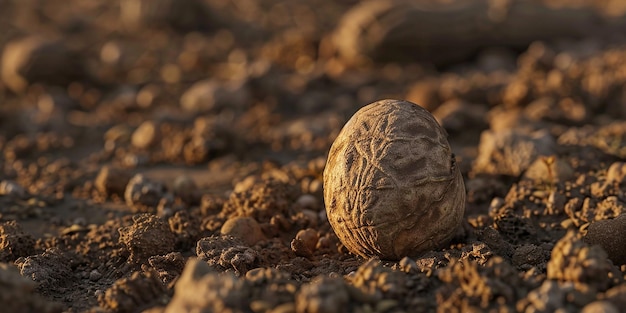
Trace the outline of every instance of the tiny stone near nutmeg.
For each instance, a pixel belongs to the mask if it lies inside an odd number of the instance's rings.
[[[252,246],[265,238],[260,225],[258,223],[254,218],[250,217],[239,216],[228,219],[223,225],[220,231],[222,235],[232,236],[241,240],[245,245]]]
[[[360,109],[346,124],[331,147],[324,172],[324,198],[329,222],[340,240],[352,252],[364,257],[377,257],[390,260],[398,260],[405,256],[416,256],[426,251],[444,246],[453,237],[461,223],[465,205],[465,189],[463,179],[447,140],[445,131],[428,111],[413,103],[397,100],[381,100]]]

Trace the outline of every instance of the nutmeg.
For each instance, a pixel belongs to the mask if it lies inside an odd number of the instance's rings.
[[[459,227],[464,213],[465,197],[464,182],[446,137],[446,132],[428,111],[411,102],[396,100],[382,100],[361,108],[345,125],[331,147],[324,172],[324,198],[329,222],[341,242],[352,252],[364,257],[377,257],[390,260],[398,260],[405,256],[415,256],[421,253],[447,244]]]

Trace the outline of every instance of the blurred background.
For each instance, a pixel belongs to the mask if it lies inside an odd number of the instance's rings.
[[[158,165],[201,165],[216,168],[268,159],[280,165],[298,159],[323,164],[327,150],[344,123],[360,106],[384,98],[408,99],[430,110],[448,131],[464,173],[493,173],[517,176],[530,164],[509,168],[494,167],[491,152],[481,160],[479,147],[501,139],[485,135],[513,129],[530,138],[596,146],[622,158],[621,133],[613,131],[608,144],[594,129],[562,137],[573,127],[608,124],[626,118],[626,31],[626,2],[619,0],[544,0],[334,1],[314,0],[292,1],[266,0],[74,0],[62,1],[28,0],[0,0],[0,47],[2,51],[0,93],[0,160],[5,178],[19,178],[29,162],[48,163],[59,158],[70,163],[90,164],[93,168],[110,163],[128,168]],[[46,184],[29,184],[36,190],[48,188]]]

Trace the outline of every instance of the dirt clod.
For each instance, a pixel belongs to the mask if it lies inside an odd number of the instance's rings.
[[[237,279],[233,274],[229,273],[220,274],[211,269],[204,261],[194,259],[190,259],[187,263],[179,280],[176,285],[173,298],[165,309],[166,313],[171,313],[183,311],[222,311],[228,308],[236,312],[242,312],[245,307],[247,307],[250,300],[250,292],[247,282],[241,279]],[[188,290],[194,290],[194,292],[188,292]]]
[[[71,257],[58,249],[48,249],[43,253],[16,260],[15,264],[19,266],[21,276],[28,277],[39,284],[39,288],[45,289],[52,288],[69,283],[73,277],[72,265],[73,261]]]
[[[609,258],[617,265],[626,264],[626,244],[625,240],[626,226],[626,214],[621,214],[613,219],[602,220],[593,222],[588,226],[586,235],[583,240],[591,245],[598,245],[604,249],[608,255]]]
[[[199,259],[206,261],[209,265],[217,268],[223,271],[228,269],[233,270],[239,275],[243,275],[249,270],[259,266],[260,260],[259,254],[254,250],[242,244],[240,240],[236,238],[228,236],[212,236],[201,239],[197,242],[196,253]]]
[[[126,313],[135,312],[146,309],[152,306],[158,305],[167,296],[165,288],[155,273],[149,272],[145,273],[139,272],[133,272],[130,277],[119,279],[99,297],[98,301],[102,307],[110,311]]]
[[[552,251],[551,258],[547,265],[547,278],[563,282],[570,282],[580,284],[588,284],[599,290],[605,290],[619,281],[623,281],[622,275],[616,276],[617,270],[612,263],[608,260],[606,252],[601,248],[597,246],[590,246],[585,243],[573,232],[568,232],[567,235],[557,242]]]
[[[35,239],[29,234],[25,233],[20,225],[15,221],[11,221],[0,224],[0,262],[12,262],[21,257],[26,257],[35,253]]]
[[[120,236],[119,241],[124,244],[126,248],[130,251],[129,261],[135,263],[144,263],[148,261],[148,257],[165,254],[172,251],[176,241],[176,237],[170,230],[169,226],[157,216],[149,214],[140,214],[133,217],[133,225],[120,228],[119,231]]]
[[[10,312],[17,312],[34,313],[38,312],[47,313],[59,313],[63,311],[62,305],[48,301],[35,293],[36,283],[22,276],[15,266],[5,263],[0,263],[0,301],[3,305],[3,310]]]
[[[273,179],[260,182],[251,182],[251,186],[244,186],[250,183],[243,181],[236,185],[234,190],[228,199],[224,204],[221,214],[227,217],[247,216],[252,217],[260,223],[267,222],[273,217],[277,215],[281,215],[285,217],[291,215],[291,203],[293,200],[293,194],[289,192],[291,188],[287,184]]]
[[[297,313],[336,313],[344,311],[349,306],[350,300],[350,295],[348,291],[348,287],[343,279],[337,278],[320,277],[312,282],[303,286],[296,296],[295,305]]]

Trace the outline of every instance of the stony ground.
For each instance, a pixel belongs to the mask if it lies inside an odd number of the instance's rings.
[[[468,1],[473,7],[455,12],[456,4],[419,4],[415,7],[399,1],[278,1],[167,0],[85,1],[0,0],[0,149],[0,305],[8,312],[479,312],[626,312],[626,87],[626,39],[622,34],[626,8],[621,1]],[[465,181],[467,200],[463,226],[446,248],[397,261],[365,259],[350,254],[337,238],[327,220],[322,195],[322,177],[328,149],[347,119],[363,105],[384,98],[408,99],[430,110],[446,130]],[[465,39],[473,34],[431,17],[457,13],[470,14],[468,29],[481,29],[470,42]],[[557,24],[532,28],[526,12],[557,18]]]

